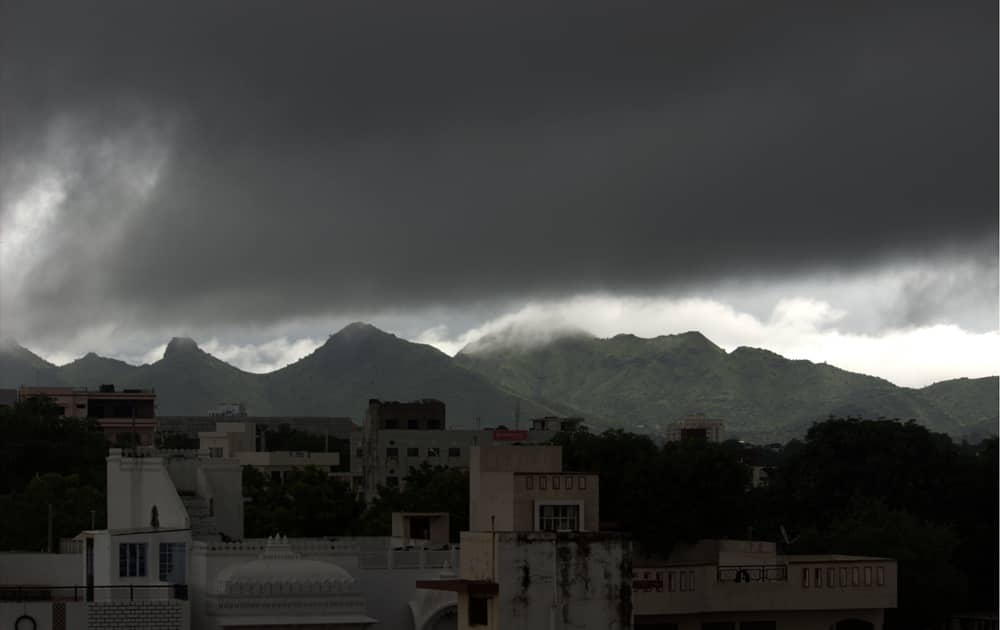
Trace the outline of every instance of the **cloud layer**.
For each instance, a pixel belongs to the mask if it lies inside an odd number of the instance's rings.
[[[260,2],[66,3],[39,1],[3,3],[0,145],[2,255],[0,271],[0,334],[58,345],[100,325],[127,335],[165,329],[274,329],[302,319],[330,321],[356,313],[475,309],[479,303],[544,302],[597,292],[636,295],[707,291],[725,281],[771,283],[792,276],[913,264],[928,255],[988,269],[984,285],[995,288],[997,236],[996,4],[987,2],[859,6],[784,3],[480,3]],[[896,328],[935,325],[950,310],[935,301],[941,289],[917,281],[896,306]],[[995,295],[972,305],[995,330]]]

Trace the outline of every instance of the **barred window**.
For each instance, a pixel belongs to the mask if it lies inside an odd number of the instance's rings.
[[[542,504],[539,509],[539,526],[542,531],[577,531],[579,528],[579,505],[554,505]]]

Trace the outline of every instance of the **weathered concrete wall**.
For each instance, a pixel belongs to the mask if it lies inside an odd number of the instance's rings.
[[[492,610],[496,613],[498,629],[548,628],[553,621],[556,627],[619,629],[630,628],[632,623],[631,583],[632,575],[630,544],[624,536],[612,534],[497,533],[497,580],[500,590]]]
[[[838,610],[836,611],[778,611],[731,613],[718,613],[645,619],[637,613],[635,624],[637,630],[665,623],[676,624],[677,630],[701,630],[704,623],[732,623],[734,628],[739,628],[742,622],[774,622],[776,630],[828,630],[840,621],[855,619],[869,622],[877,630],[883,627],[884,613],[880,610]]]

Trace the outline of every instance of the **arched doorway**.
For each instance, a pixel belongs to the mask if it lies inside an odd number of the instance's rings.
[[[456,630],[458,625],[457,622],[457,605],[451,604],[441,608],[432,615],[426,622],[420,630]]]

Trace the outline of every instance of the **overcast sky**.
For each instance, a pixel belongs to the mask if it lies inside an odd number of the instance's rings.
[[[626,331],[649,337],[697,328],[728,350],[746,344],[876,374],[907,385],[1000,372],[998,317],[997,3],[728,2],[326,2],[117,2],[0,0],[0,333],[59,363],[91,351],[135,361],[155,359],[170,335],[190,335],[219,356],[254,372],[272,369],[309,352],[346,322],[362,319],[451,353],[486,334],[508,329],[511,343],[539,342],[558,329],[579,328],[604,336]]]

